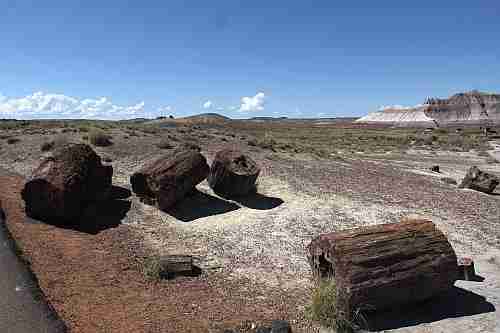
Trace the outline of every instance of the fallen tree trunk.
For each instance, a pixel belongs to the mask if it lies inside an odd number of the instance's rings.
[[[453,249],[445,236],[435,226],[431,221],[406,219],[399,223],[370,226],[342,232],[337,232],[321,235],[312,241],[308,247],[308,258],[314,272],[321,277],[331,276],[335,281],[337,293],[337,306],[346,313],[351,314],[357,310],[376,310],[424,300],[451,288],[458,277],[457,258]]]
[[[218,152],[215,157],[211,166],[208,181],[210,186],[214,192],[224,197],[236,197],[246,195],[256,190],[256,181],[259,174],[260,170],[256,163],[249,157],[237,150],[226,149]]]
[[[101,159],[90,146],[83,144],[74,144],[56,150],[52,156],[44,159],[26,183],[21,194],[25,204],[26,214],[30,217],[47,222],[56,222],[71,223],[82,215],[84,210],[92,203],[107,199],[111,188],[113,170],[112,166],[102,165]]]
[[[146,165],[140,170],[132,175],[130,179],[133,191],[143,200],[149,203],[156,204],[163,210],[167,210],[193,190],[195,186],[207,177],[209,169],[206,158],[195,149],[183,149],[174,151],[172,154],[162,156],[162,157]]]

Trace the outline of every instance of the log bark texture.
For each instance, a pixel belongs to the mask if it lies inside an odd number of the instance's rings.
[[[218,152],[215,157],[211,166],[208,181],[210,186],[214,192],[224,197],[236,197],[246,195],[256,190],[256,181],[259,174],[260,170],[255,161],[241,152],[236,150],[226,149]]]
[[[313,270],[321,277],[330,276],[336,281],[338,306],[348,314],[356,310],[376,310],[424,300],[452,288],[458,277],[456,254],[447,239],[431,221],[405,219],[399,223],[370,226],[357,229],[320,235],[308,245],[308,258]]]
[[[52,156],[44,159],[26,183],[22,191],[21,195],[25,203],[26,214],[30,217],[48,222],[70,222],[79,218],[85,209],[91,204],[98,201],[104,200],[108,197],[111,187],[113,170],[112,166],[102,165],[101,159],[90,146],[83,144],[76,144],[63,147],[55,151]]]
[[[183,149],[176,150],[171,154],[167,154],[152,162],[146,165],[140,170],[132,175],[130,179],[133,191],[142,199],[147,202],[157,204],[161,210],[166,210],[182,199],[190,192],[202,181],[208,176],[209,168],[206,158],[195,149]]]

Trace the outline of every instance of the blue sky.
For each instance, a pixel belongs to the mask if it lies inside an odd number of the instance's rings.
[[[0,6],[0,117],[55,117],[80,116],[117,118],[166,113],[179,116],[204,112],[217,112],[234,117],[261,116],[360,116],[390,104],[412,105],[422,103],[427,96],[445,97],[453,93],[475,89],[500,92],[500,2],[496,1],[378,1],[225,1],[101,1],[22,1],[2,0]]]

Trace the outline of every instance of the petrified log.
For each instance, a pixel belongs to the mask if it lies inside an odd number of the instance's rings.
[[[26,183],[21,193],[25,206],[26,214],[30,217],[48,222],[70,222],[80,217],[84,210],[93,203],[107,198],[111,188],[113,170],[112,166],[103,166],[100,158],[91,147],[85,144],[76,144],[63,147],[54,151],[53,155],[44,159]]]
[[[356,310],[376,310],[424,300],[451,288],[458,277],[457,258],[453,249],[447,239],[430,220],[422,220],[405,219],[399,223],[370,226],[351,230],[320,235],[308,245],[308,258],[314,272],[321,277],[330,276],[336,283],[338,307],[348,314]]]
[[[237,150],[226,149],[218,152],[215,157],[211,166],[208,178],[208,183],[214,192],[225,197],[232,197],[243,196],[256,190],[255,183],[260,172],[260,169],[257,165],[254,160]]]
[[[209,169],[206,158],[195,149],[178,149],[171,154],[167,154],[152,162],[146,165],[140,170],[132,175],[130,179],[133,191],[144,201],[157,204],[161,210],[166,210],[184,197],[185,195],[194,190],[195,186],[207,177]]]
[[[500,182],[499,178],[491,174],[482,171],[474,165],[468,171],[462,182],[459,186],[459,188],[467,188],[486,193],[490,194],[494,191],[496,187]]]

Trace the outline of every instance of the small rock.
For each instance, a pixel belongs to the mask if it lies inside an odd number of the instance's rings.
[[[445,183],[453,185],[457,185],[457,181],[455,179],[448,177],[443,177],[439,179],[441,180],[441,181]]]
[[[440,167],[437,165],[435,165],[431,167],[430,170],[437,173],[440,173]]]
[[[288,321],[282,320],[273,320],[272,322],[271,329],[270,333],[292,333],[291,327]]]

